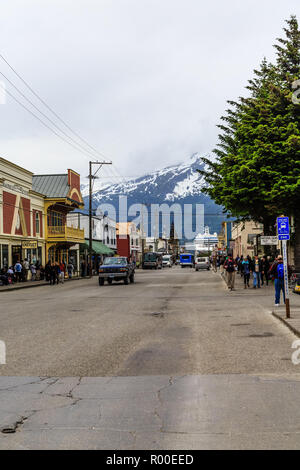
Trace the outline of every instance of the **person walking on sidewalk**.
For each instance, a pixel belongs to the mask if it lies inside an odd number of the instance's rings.
[[[235,276],[236,264],[231,255],[229,255],[224,265],[227,275],[227,284],[228,288],[230,291],[234,290]]]
[[[280,298],[281,292],[282,290],[283,296],[283,301],[285,304],[285,299],[284,278],[284,268],[283,259],[281,255],[277,256],[277,261],[274,262],[271,267],[269,273],[275,280],[275,307],[279,307],[280,303]],[[288,267],[288,274],[290,277],[291,271],[291,269],[289,265]]]
[[[244,289],[249,288],[250,274],[251,259],[249,255],[248,255],[246,259],[242,261],[242,271],[244,278]]]
[[[73,263],[70,261],[67,266],[67,268],[69,279],[71,279],[73,277],[74,267]]]
[[[59,265],[60,272],[59,275],[59,279],[62,284],[64,284],[65,276],[66,269],[65,264],[62,260]]]
[[[251,270],[253,274],[253,287],[254,289],[262,287],[261,286],[261,277],[262,267],[262,263],[258,256],[256,255],[253,260],[252,263]]]
[[[56,267],[55,263],[51,263],[50,268],[50,275],[49,279],[50,285],[55,285],[56,283]]]
[[[262,259],[262,268],[261,277],[262,285],[264,285],[264,279],[268,287],[269,277],[270,263],[266,255],[264,255]]]

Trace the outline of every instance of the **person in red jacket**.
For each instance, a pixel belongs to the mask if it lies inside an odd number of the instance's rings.
[[[59,265],[60,272],[59,277],[61,283],[64,284],[64,283],[66,268],[65,264],[62,260]]]

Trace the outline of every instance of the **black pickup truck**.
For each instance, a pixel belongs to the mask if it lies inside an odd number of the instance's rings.
[[[110,285],[114,281],[121,282],[119,281],[124,281],[124,284],[127,285],[134,282],[135,268],[134,264],[128,262],[126,257],[109,257],[104,260],[103,264],[99,268],[99,285],[103,286],[106,279]]]

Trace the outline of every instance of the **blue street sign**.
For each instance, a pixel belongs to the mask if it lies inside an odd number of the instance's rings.
[[[277,220],[278,240],[288,240],[290,239],[289,232],[289,218],[287,217],[278,217]]]

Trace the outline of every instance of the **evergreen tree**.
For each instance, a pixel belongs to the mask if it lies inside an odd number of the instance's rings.
[[[295,216],[296,226],[296,238],[295,243],[297,264],[300,269],[300,210],[297,216],[300,200],[300,105],[292,103],[292,85],[295,80],[300,78],[300,33],[296,19],[293,15],[286,23],[285,37],[276,44],[277,59],[275,64],[270,64],[264,59],[259,69],[254,71],[254,78],[248,82],[249,97],[241,98],[236,102],[229,102],[230,107],[222,119],[223,123],[219,127],[221,131],[217,147],[214,151],[216,158],[213,162],[205,158],[206,168],[202,173],[207,181],[206,191],[217,203],[222,205],[232,215],[242,219],[251,219],[264,224],[264,234],[273,234],[276,216],[283,214]]]

